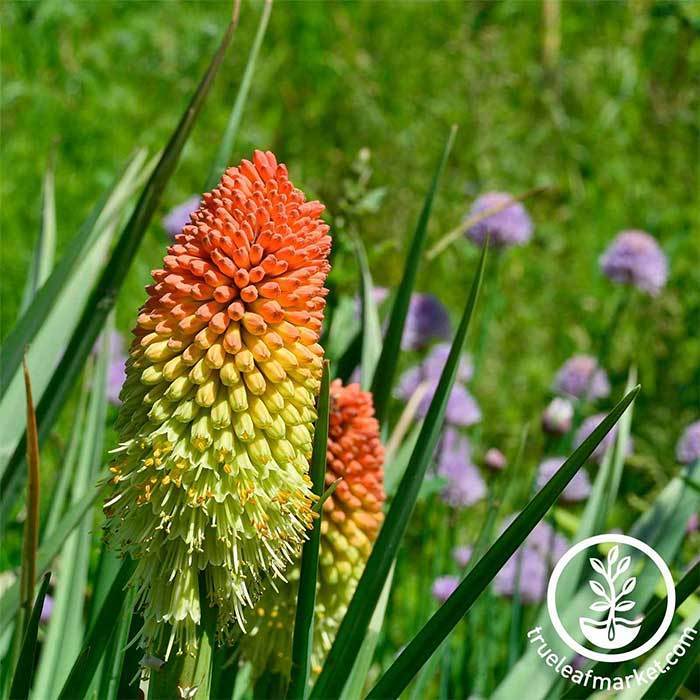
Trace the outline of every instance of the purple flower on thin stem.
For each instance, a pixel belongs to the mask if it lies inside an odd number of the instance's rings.
[[[460,581],[456,576],[447,575],[436,578],[432,587],[432,595],[438,602],[443,603],[452,595],[458,586]]]
[[[700,459],[700,419],[686,427],[676,446],[676,457],[679,463],[684,464],[690,464]]]
[[[642,230],[625,230],[618,234],[600,258],[600,263],[603,274],[613,281],[631,285],[654,296],[658,294],[665,285],[668,277],[668,259],[654,237]]]
[[[591,485],[588,474],[584,469],[580,469],[565,488],[560,496],[561,500],[568,502],[576,502],[584,500],[590,495]],[[552,457],[542,461],[538,468],[537,483],[538,490],[543,488],[565,462],[566,457]]]
[[[598,362],[594,357],[587,355],[575,355],[565,362],[556,375],[554,382],[554,391],[560,394],[579,399],[593,400],[607,397],[610,392],[610,385],[605,370],[599,367]]]
[[[452,428],[447,428],[437,448],[437,475],[444,478],[446,482],[442,495],[444,502],[453,507],[466,507],[472,505],[486,496],[486,488],[478,469],[471,461],[471,452],[469,441]]]
[[[572,403],[567,399],[555,396],[546,408],[542,415],[542,426],[545,432],[554,435],[564,435],[571,429],[572,425],[574,410]]]
[[[512,195],[502,192],[488,192],[476,199],[469,212],[466,221],[481,213],[513,202],[509,206],[471,226],[466,232],[467,236],[474,242],[481,245],[490,233],[490,245],[502,248],[526,243],[531,237],[533,229],[532,221],[522,203],[513,201]]]
[[[181,232],[183,227],[190,223],[190,214],[196,210],[199,206],[201,201],[200,197],[197,195],[191,197],[182,203],[176,206],[168,212],[164,218],[162,223],[170,238],[173,239]]]
[[[418,350],[424,348],[433,340],[444,340],[449,339],[451,332],[451,323],[445,306],[433,295],[417,293],[412,295],[405,323],[401,346],[403,350]]]
[[[605,414],[601,413],[586,418],[583,422],[576,433],[573,446],[578,447],[587,438],[605,417]],[[606,452],[615,443],[618,428],[617,423],[605,436],[592,453],[591,458],[600,464]],[[633,442],[631,436],[627,441],[624,451],[625,456],[631,454],[633,447]]]
[[[463,568],[467,566],[467,565],[471,559],[473,552],[473,548],[470,546],[459,546],[454,548],[452,554],[453,558],[457,565]]]
[[[507,465],[507,460],[504,454],[496,448],[489,448],[484,456],[484,465],[492,471],[502,471]]]

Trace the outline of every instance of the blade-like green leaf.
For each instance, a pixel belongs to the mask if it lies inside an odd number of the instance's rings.
[[[20,309],[20,316],[24,313],[37,292],[48,278],[53,267],[56,247],[56,222],[55,199],[55,185],[53,167],[53,156],[51,156],[43,179],[42,196],[42,225],[31,262],[25,285],[22,302]]]
[[[40,441],[45,440],[78,376],[87,357],[111,310],[166,185],[174,171],[183,148],[199,114],[233,36],[238,20],[237,11],[225,32],[220,45],[187,108],[181,118],[166,147],[108,261],[89,299],[75,331],[59,365],[56,369],[37,411]],[[6,511],[15,496],[24,449],[22,440],[12,457],[1,483],[2,499],[0,503],[0,514]]]
[[[302,550],[300,576],[292,648],[291,679],[286,697],[294,700],[304,700],[309,676],[313,642],[314,618],[320,545],[322,511],[315,520],[313,528]],[[329,424],[330,398],[329,391],[330,386],[329,363],[324,361],[321,387],[318,402],[318,418],[316,422],[310,471],[313,493],[320,499],[324,491]]]
[[[37,676],[35,691],[38,697],[54,698],[69,673],[71,665],[81,646],[84,632],[83,612],[85,591],[87,586],[90,550],[92,535],[92,514],[88,513],[78,527],[67,540],[61,551],[59,572],[54,593],[54,607],[47,631]],[[93,489],[102,459],[106,412],[106,388],[110,354],[109,336],[114,324],[110,323],[102,338],[100,351],[95,362],[84,437],[71,488],[71,502],[76,505]]]
[[[22,373],[18,366],[14,374],[10,369],[17,346],[23,351],[28,347],[27,358],[32,380],[35,401],[40,402],[44,395],[54,370],[78,323],[80,312],[84,308],[93,286],[104,264],[115,231],[127,212],[130,199],[148,174],[151,164],[143,165],[146,152],[141,152],[128,166],[123,176],[72,241],[45,284],[39,291],[0,351],[2,358],[0,373],[8,385],[0,400],[0,423],[3,427],[3,440],[0,446],[0,476],[4,476],[7,463],[14,454],[25,430],[23,414],[17,408],[23,400],[23,389]],[[9,502],[11,493],[3,488],[2,499]]]
[[[68,537],[83,519],[88,511],[91,510],[101,493],[96,491],[87,494],[79,503],[73,505],[58,524],[53,532],[39,548],[37,555],[37,570],[40,577],[47,570],[54,558],[58,553]],[[16,614],[19,607],[19,585],[16,580],[3,594],[0,600],[0,629],[6,629]]]
[[[339,700],[360,700],[362,695],[384,620],[394,575],[394,564],[391,569],[370,621],[364,641],[356,659],[349,677]]]
[[[372,384],[375,412],[380,424],[384,423],[393,385],[405,323],[423,249],[426,241],[428,224],[436,191],[454,142],[457,127],[453,126],[450,132],[427,193],[409,249],[401,281],[393,305],[380,357],[378,361]]]
[[[612,428],[639,391],[638,386],[622,399],[541,490],[465,577],[455,591],[428,621],[379,680],[367,698],[397,698],[413,677],[450,633],[482,592],[546,513],[595,448]]]
[[[59,700],[71,700],[88,697],[87,692],[91,684],[97,667],[112,636],[117,633],[117,627],[114,622],[118,615],[126,615],[123,608],[130,603],[129,596],[125,595],[124,591],[133,570],[133,563],[129,560],[123,564],[108,593],[97,617],[85,640],[81,651],[71,669],[59,695]]]
[[[362,336],[361,363],[361,385],[363,389],[369,390],[381,350],[382,337],[377,306],[374,299],[373,291],[374,287],[365,248],[361,240],[356,235],[353,239],[360,276],[360,285]]]
[[[311,694],[311,698],[337,697],[341,691],[364,639],[368,625],[392,565],[413,510],[426,472],[433,455],[439,436],[449,395],[455,380],[460,357],[477,299],[483,275],[487,249],[485,244],[464,311],[447,360],[426,416],[415,448],[369,558],[366,566],[328,656]]]
[[[31,612],[14,673],[9,696],[12,700],[28,699],[33,679],[39,622],[45,598],[51,578],[51,573],[47,572],[43,579]]]
[[[76,275],[76,266],[83,260],[102,232],[113,221],[115,216],[133,192],[133,185],[144,165],[146,154],[145,150],[140,150],[134,156],[121,174],[93,209],[90,215],[68,246],[64,254],[46,281],[36,293],[30,306],[7,337],[0,350],[0,397],[4,396],[14,376],[18,373],[25,348],[32,345],[36,335],[44,325],[51,311],[71,278]],[[85,279],[81,277],[81,283],[85,285]],[[76,303],[74,299],[73,312]]]
[[[254,40],[250,50],[243,76],[227,124],[225,132],[205,185],[205,190],[211,190],[218,182],[223,172],[228,166],[231,155],[240,124],[245,105],[251,86],[257,60],[266,31],[272,8],[272,0],[265,0]]]

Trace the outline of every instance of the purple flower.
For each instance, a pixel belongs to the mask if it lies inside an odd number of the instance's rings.
[[[565,362],[556,375],[554,383],[554,391],[560,394],[567,395],[578,399],[585,398],[591,400],[607,397],[610,392],[610,387],[606,372],[599,366],[597,361],[594,357],[586,355],[575,355]]]
[[[445,478],[446,482],[442,495],[444,501],[453,507],[468,507],[486,496],[486,488],[482,478],[477,468],[471,461],[471,449],[467,439],[452,428],[447,428],[444,433],[437,450],[437,475]]]
[[[627,230],[619,233],[600,258],[601,269],[606,276],[613,281],[632,285],[652,295],[657,295],[665,285],[668,277],[668,262],[665,254],[655,239],[649,234],[640,230]]]
[[[417,293],[412,295],[405,324],[401,345],[403,350],[418,350],[424,348],[433,340],[444,340],[449,339],[451,332],[451,323],[445,306],[433,295]]]
[[[448,575],[446,576],[438,577],[434,582],[432,588],[432,595],[438,602],[443,603],[449,598],[459,585],[459,579],[455,576]]]
[[[686,427],[676,446],[676,456],[679,463],[684,464],[690,464],[700,459],[700,419]]]
[[[454,548],[452,554],[453,558],[457,565],[463,568],[467,566],[467,565],[471,559],[473,552],[473,548],[470,546],[459,546]]]
[[[490,448],[486,453],[484,457],[484,462],[485,466],[493,471],[502,471],[507,465],[507,460],[504,454],[496,448]]]
[[[587,473],[584,469],[580,469],[565,488],[560,497],[563,501],[570,502],[575,502],[584,500],[589,496],[591,489],[590,481]],[[538,489],[543,488],[565,462],[566,457],[553,457],[543,460],[538,468],[537,483]]]
[[[693,513],[688,520],[686,526],[686,533],[691,534],[698,531],[699,526],[700,522],[700,517],[697,513]]]
[[[379,307],[387,298],[389,294],[388,288],[375,286],[372,291],[372,298],[376,306]],[[362,306],[361,297],[359,294],[354,298],[356,318],[361,321]]]
[[[572,403],[567,399],[559,397],[554,397],[542,414],[542,427],[548,433],[555,435],[562,435],[566,433],[571,429],[574,411]]]
[[[540,522],[533,530],[523,544],[507,562],[494,579],[494,591],[500,595],[510,597],[518,590],[522,601],[526,603],[537,603],[542,601],[546,593],[547,582],[554,565],[567,551],[568,543],[563,537],[556,533],[548,523]],[[516,517],[513,515],[506,519],[503,529]]]
[[[182,203],[176,206],[167,213],[162,222],[170,238],[173,239],[181,232],[183,227],[190,223],[190,214],[199,207],[201,201],[200,196],[196,195],[191,197]]]
[[[586,418],[583,422],[576,433],[574,441],[575,448],[580,446],[584,440],[588,437],[605,417],[605,414],[601,413]],[[618,426],[616,424],[605,436],[592,453],[591,458],[595,461],[600,463],[606,452],[614,443],[616,438]],[[631,454],[633,447],[633,442],[631,436],[626,443],[624,452],[625,456]]]
[[[110,403],[116,406],[121,405],[120,395],[121,389],[126,378],[126,364],[127,356],[125,352],[124,342],[122,336],[115,331],[110,334],[110,353],[107,377],[107,398]]]
[[[490,245],[500,247],[525,244],[531,237],[534,226],[524,206],[518,202],[513,202],[511,205],[471,226],[466,232],[467,236],[474,242],[481,245],[490,233]],[[483,212],[505,205],[513,199],[512,195],[502,192],[487,192],[475,200],[465,221]]]
[[[395,393],[398,398],[408,401],[422,384],[425,384],[425,391],[418,405],[416,413],[421,418],[426,416],[431,402],[437,388],[446,357],[445,346],[439,343],[430,353],[422,364],[408,369],[401,376]],[[475,424],[481,420],[481,411],[475,399],[460,382],[456,381],[452,388],[447,404],[445,419],[448,424],[464,427]],[[472,369],[471,362],[465,358],[461,358],[457,372],[458,376],[464,381],[471,376]]]
[[[54,604],[54,600],[50,595],[46,595],[43,604],[40,616],[40,621],[45,624],[49,622],[53,611]]]
[[[423,362],[423,370],[426,377],[435,378],[439,378],[447,361],[451,346],[449,343],[439,343],[432,347],[429,353]],[[459,361],[456,378],[456,382],[467,383],[472,379],[473,373],[473,365],[470,357],[461,354]]]

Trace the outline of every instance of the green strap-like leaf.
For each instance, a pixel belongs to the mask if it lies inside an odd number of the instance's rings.
[[[205,185],[205,190],[210,190],[217,184],[223,172],[228,166],[231,155],[240,124],[245,105],[251,86],[257,60],[266,31],[272,8],[272,0],[264,0],[264,4],[257,30],[248,58],[241,82],[227,124],[224,134]]]
[[[37,409],[40,442],[46,439],[86,360],[111,310],[167,183],[174,171],[182,151],[211,87],[237,26],[237,16],[231,21],[207,70],[171,137],[107,263],[94,289],[66,350]],[[0,520],[14,500],[21,477],[20,468],[24,452],[24,440],[22,440],[10,461],[1,483]]]
[[[409,249],[402,277],[391,312],[381,354],[378,361],[372,384],[375,413],[380,424],[384,423],[395,376],[405,323],[421,257],[425,244],[429,220],[436,191],[454,142],[457,126],[452,126],[425,199]]]
[[[381,678],[369,694],[367,698],[397,698],[417,672],[433,654],[512,555],[543,517],[595,448],[612,428],[639,391],[638,386],[623,398],[540,491],[466,576],[455,591],[419,631]]]
[[[18,660],[10,689],[10,699],[15,700],[23,700],[28,698],[32,683],[34,672],[38,630],[42,609],[52,574],[48,571],[44,576],[31,613],[23,640]]]
[[[123,564],[108,593],[92,627],[87,635],[81,651],[70,672],[59,696],[59,700],[71,700],[88,697],[87,693],[99,663],[110,640],[118,628],[114,623],[120,614],[126,614],[122,609],[129,600],[124,591],[134,567],[133,563],[129,560]]]
[[[291,675],[287,696],[291,700],[303,700],[308,683],[313,643],[314,617],[320,544],[322,511],[315,520],[313,528],[302,550],[300,576],[292,648],[292,658]],[[323,367],[322,381],[318,402],[318,417],[315,429],[310,473],[313,486],[313,492],[320,500],[324,490],[329,424],[330,398],[329,391],[330,386],[329,365],[325,360]]]
[[[319,677],[312,691],[311,697],[316,699],[338,697],[349,674],[364,639],[370,619],[375,609],[415,505],[421,485],[439,438],[448,399],[456,377],[459,360],[478,296],[485,264],[487,247],[485,243],[465,308],[446,363],[423,424],[414,450],[373,548],[364,571]]]
[[[370,387],[381,351],[382,343],[381,329],[377,307],[374,299],[372,278],[365,248],[361,240],[356,235],[353,239],[360,276],[361,320],[362,335],[361,358],[361,387],[367,391]]]

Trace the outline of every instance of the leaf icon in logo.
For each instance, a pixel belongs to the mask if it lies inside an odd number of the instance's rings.
[[[636,603],[631,600],[627,600],[629,601],[624,601],[617,604],[616,608],[617,612],[625,612],[632,609]]]
[[[619,598],[623,597],[633,591],[636,585],[636,577],[632,577],[627,579],[622,587],[621,592]]]
[[[616,579],[620,574],[625,572],[629,568],[631,561],[631,556],[625,556],[617,565],[615,576]]]
[[[594,593],[599,596],[603,598],[607,601],[609,600],[608,596],[605,591],[603,587],[599,582],[590,579],[589,584]]]
[[[589,562],[591,566],[596,572],[605,577],[607,576],[606,570],[604,565],[598,558],[592,557],[594,558],[589,558]]]
[[[608,563],[611,567],[618,559],[619,555],[619,545],[614,545],[608,553],[607,558]]]
[[[608,602],[600,601],[596,601],[589,606],[590,609],[599,612],[604,612],[608,610],[610,606]]]

